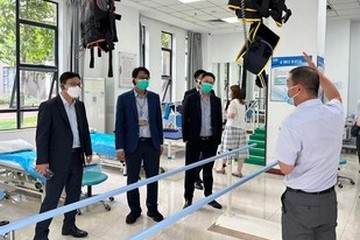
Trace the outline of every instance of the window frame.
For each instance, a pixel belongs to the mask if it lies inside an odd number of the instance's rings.
[[[165,31],[161,31],[161,36],[162,34],[166,34],[170,35],[170,48],[163,47],[162,43],[161,46],[161,53],[165,52],[169,53],[169,63],[170,68],[169,71],[169,75],[164,75],[162,70],[161,77],[161,78],[164,82],[166,80],[169,86],[167,89],[167,90],[162,97],[162,102],[161,100],[162,104],[165,100],[167,93],[169,93],[169,97],[170,103],[172,100],[172,95],[173,85],[172,81],[173,67],[173,51],[174,37],[172,33]],[[163,66],[163,61],[162,64],[161,66]]]
[[[47,99],[50,99],[54,91],[59,92],[58,83],[59,59],[59,52],[58,54],[59,42],[58,36],[59,30],[59,3],[55,1],[47,0],[42,0],[49,3],[54,4],[56,17],[56,24],[50,24],[26,19],[22,19],[20,15],[20,4],[21,0],[16,0],[15,13],[15,35],[16,39],[15,48],[16,52],[15,69],[15,76],[12,89],[10,95],[10,106],[14,104],[14,109],[0,109],[0,116],[4,113],[16,113],[16,129],[29,128],[34,128],[32,127],[22,127],[23,123],[22,124],[23,112],[37,112],[39,107],[25,107],[21,106],[21,88],[20,84],[21,82],[20,71],[26,71],[43,72],[52,73],[53,77],[50,84],[51,88],[48,95]],[[26,26],[37,27],[52,30],[54,31],[54,65],[33,64],[29,63],[20,63],[21,55],[21,49],[20,26]],[[1,129],[0,131],[14,129],[10,128],[8,129]]]

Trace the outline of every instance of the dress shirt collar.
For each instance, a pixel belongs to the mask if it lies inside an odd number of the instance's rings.
[[[64,105],[71,106],[74,104],[75,104],[76,100],[77,99],[73,98],[73,102],[70,104],[68,103],[60,91],[60,94],[59,94]]]
[[[133,90],[135,97],[143,98],[147,97],[148,91],[147,92],[146,90],[144,95],[140,95],[135,89],[135,87]]]

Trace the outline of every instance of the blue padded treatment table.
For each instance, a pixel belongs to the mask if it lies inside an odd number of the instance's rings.
[[[7,163],[7,162],[17,168],[21,167],[26,173],[30,175],[34,178],[39,180],[43,183],[44,183],[46,182],[46,178],[39,173],[37,171],[34,166],[34,162],[36,158],[36,152],[32,150],[23,150],[25,151],[21,151],[10,153],[4,153],[0,154],[0,165],[1,167],[1,162]]]

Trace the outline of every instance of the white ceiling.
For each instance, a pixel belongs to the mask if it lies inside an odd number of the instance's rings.
[[[327,18],[331,19],[360,19],[360,0],[327,0],[328,4]]]
[[[242,25],[238,23],[234,24],[218,21],[222,18],[234,17],[235,16],[234,12],[228,9],[227,6],[228,0],[203,0],[186,4],[182,3],[177,0],[121,0],[124,4],[139,10],[141,14],[170,24],[176,26],[195,31],[211,33],[216,33],[237,31],[241,29]],[[360,19],[360,0],[327,0],[328,4],[328,9],[327,14],[329,19]],[[292,9],[293,12],[297,10]]]

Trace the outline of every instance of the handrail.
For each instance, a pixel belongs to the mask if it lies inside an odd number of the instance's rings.
[[[180,168],[168,171],[158,175],[137,182],[126,186],[109,191],[105,193],[81,200],[77,202],[62,206],[63,207],[58,208],[38,214],[15,221],[7,225],[0,227],[0,235],[26,226],[32,224],[51,218],[55,216],[81,208],[106,199],[123,193],[137,188],[144,185],[155,182],[163,178],[174,175],[181,172],[200,166],[213,161],[219,158],[223,158],[227,156],[247,149],[256,146],[256,144],[250,144],[234,150],[214,156]]]
[[[273,161],[264,167],[257,170],[251,174],[246,176],[232,184],[204,198],[199,200],[177,213],[171,216],[166,218],[160,222],[126,239],[129,240],[139,240],[144,239],[150,235],[155,233],[160,230],[174,223],[184,217],[197,210],[206,204],[219,197],[239,186],[260,174],[268,170],[277,165],[277,161]]]

